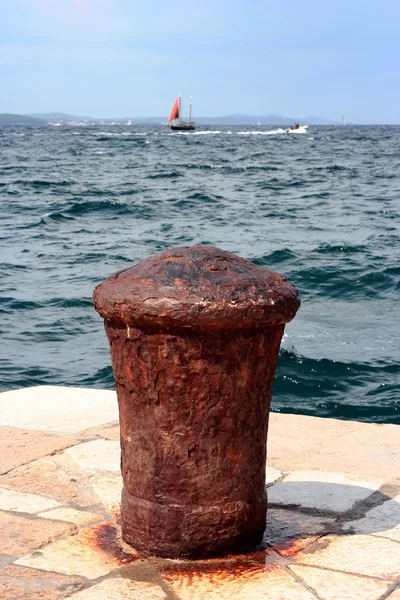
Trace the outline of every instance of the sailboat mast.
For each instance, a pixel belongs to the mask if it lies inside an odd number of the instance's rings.
[[[178,119],[180,122],[181,118],[181,93],[179,93],[179,110]]]
[[[189,100],[189,123],[193,122],[192,121],[192,97],[190,97]]]

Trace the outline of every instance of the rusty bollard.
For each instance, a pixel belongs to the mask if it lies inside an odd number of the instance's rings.
[[[283,277],[215,247],[198,246],[169,249],[112,276],[96,288],[93,295],[95,308],[105,320],[105,328],[110,344],[120,415],[123,488],[121,504],[121,525],[124,540],[143,553],[167,557],[206,557],[249,550],[261,541],[265,527],[267,499],[265,488],[266,443],[271,392],[284,324],[294,318],[300,304],[295,288]]]

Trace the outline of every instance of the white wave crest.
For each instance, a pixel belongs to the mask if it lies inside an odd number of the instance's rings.
[[[128,137],[137,136],[147,136],[149,132],[134,132],[130,131],[116,132],[102,131],[101,131],[91,134],[96,136],[101,135],[111,137],[117,137],[124,136],[122,137],[130,136]]]

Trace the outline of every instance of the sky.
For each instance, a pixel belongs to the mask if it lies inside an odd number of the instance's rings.
[[[234,114],[264,115],[274,113],[295,118],[314,116],[359,123],[400,123],[400,0],[185,0],[46,0],[0,0],[0,112],[25,114],[55,111],[94,117],[125,117],[168,116],[178,91],[185,98],[193,95],[193,116],[216,116]]]

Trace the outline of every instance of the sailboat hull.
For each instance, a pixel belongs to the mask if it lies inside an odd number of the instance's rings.
[[[193,122],[178,122],[180,123],[172,124],[170,125],[170,129],[173,131],[191,131],[195,130],[195,123]]]

